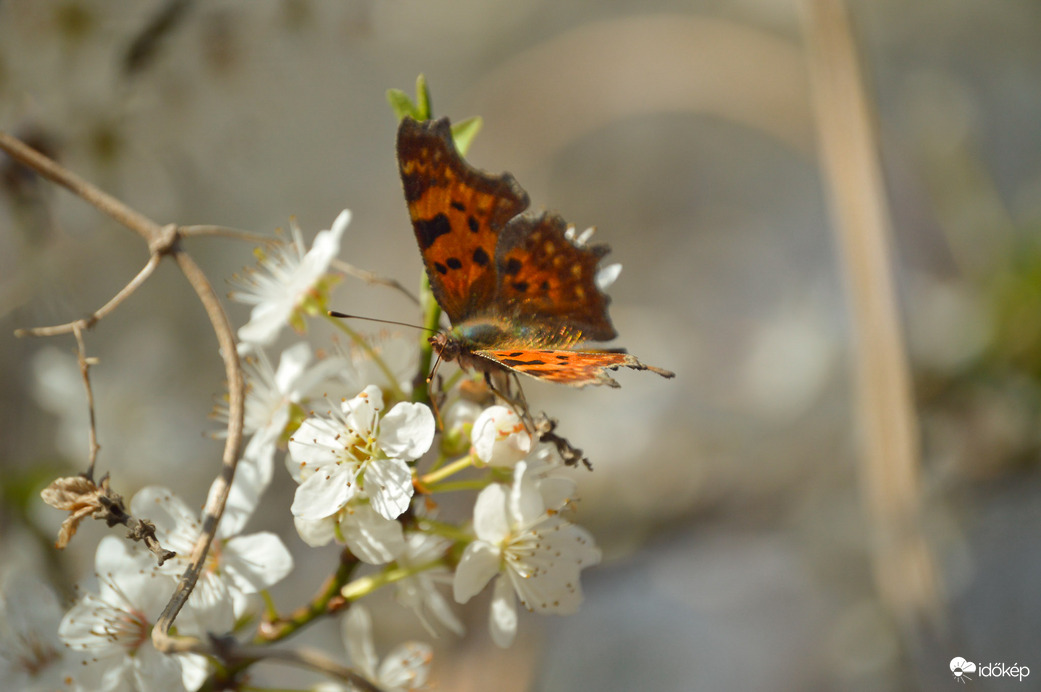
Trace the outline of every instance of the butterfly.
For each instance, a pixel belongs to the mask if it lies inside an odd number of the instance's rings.
[[[618,336],[606,311],[610,300],[596,284],[599,261],[610,249],[605,245],[589,245],[575,240],[567,224],[558,214],[526,212],[530,198],[509,173],[493,175],[469,165],[456,150],[447,118],[419,122],[406,116],[400,123],[397,139],[398,164],[411,220],[434,297],[451,322],[451,328],[430,337],[430,343],[441,359],[484,374],[487,380],[503,373],[518,373],[546,381],[578,386],[597,385],[620,386],[607,372],[623,367],[651,371],[670,379],[675,373],[645,364],[623,350],[587,350],[574,348],[584,340],[607,341]]]

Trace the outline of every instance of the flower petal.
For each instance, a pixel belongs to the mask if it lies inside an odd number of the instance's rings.
[[[399,459],[379,459],[368,463],[365,468],[364,479],[364,489],[370,498],[372,506],[378,513],[387,519],[395,519],[407,509],[414,491],[412,480],[411,470],[405,462]]]
[[[376,680],[376,665],[378,661],[372,636],[372,619],[366,607],[355,603],[350,609],[342,623],[342,634],[348,654],[352,663],[361,670],[364,676],[370,680]]]
[[[232,538],[224,545],[221,556],[224,575],[230,580],[236,589],[246,594],[253,593],[266,589],[278,582],[292,571],[293,561],[291,554],[277,535],[269,532],[261,532]]]
[[[512,466],[527,456],[531,450],[532,439],[521,420],[513,410],[504,406],[496,405],[485,409],[474,422],[471,434],[474,451],[478,458],[486,464],[504,467]]]
[[[378,442],[379,446],[388,456],[411,460],[419,458],[430,448],[436,429],[435,421],[430,409],[423,404],[403,402],[398,404],[386,414],[380,423]]]
[[[292,515],[305,519],[318,519],[332,515],[344,507],[356,491],[353,470],[344,466],[339,466],[328,471],[319,470],[308,478],[297,488],[291,509]]]
[[[517,631],[517,617],[516,600],[511,584],[506,580],[501,578],[496,581],[489,616],[490,633],[495,644],[502,648],[506,648],[511,645]]]
[[[368,564],[384,564],[394,559],[405,550],[405,541],[401,522],[386,519],[366,504],[357,504],[347,508],[342,514],[339,525],[345,543],[358,558]]]
[[[496,547],[479,540],[467,546],[456,569],[453,585],[453,596],[457,603],[465,603],[482,590],[491,578],[499,573],[501,553]]]
[[[299,535],[306,544],[313,547],[317,547],[328,544],[335,539],[336,519],[332,516],[314,520],[304,519],[294,516],[294,524]]]
[[[534,477],[530,472],[525,462],[519,462],[515,468],[514,475],[514,482],[510,490],[508,501],[508,514],[513,526],[527,527],[538,521],[545,516],[545,506]]]
[[[509,535],[510,529],[509,521],[506,511],[507,491],[504,485],[498,484],[492,484],[483,489],[475,501],[473,526],[475,533],[479,539],[497,545]]]

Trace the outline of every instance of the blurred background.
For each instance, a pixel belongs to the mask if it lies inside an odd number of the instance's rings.
[[[604,548],[604,564],[583,574],[586,603],[568,618],[524,616],[514,648],[497,651],[486,635],[487,593],[464,612],[469,635],[436,640],[438,690],[915,690],[953,686],[950,659],[1025,665],[1036,671],[1024,682],[973,680],[984,689],[1036,688],[1041,671],[1041,473],[1041,5],[1031,0],[851,1],[849,33],[811,19],[822,4],[776,0],[617,0],[593,2],[257,0],[253,2],[6,0],[0,4],[0,125],[159,223],[216,224],[269,233],[295,217],[309,239],[346,207],[354,214],[340,258],[413,287],[422,271],[397,175],[388,87],[412,92],[417,74],[426,74],[437,116],[485,118],[468,158],[481,169],[512,172],[538,207],[556,210],[581,229],[594,224],[625,270],[611,290],[618,342],[647,362],[676,371],[675,381],[624,371],[621,390],[576,390],[525,383],[528,401],[558,417],[565,434],[593,460],[595,472],[575,471],[582,500],[577,518]],[[0,546],[6,562],[48,567],[63,592],[90,570],[101,527],[87,526],[62,556],[49,548],[62,515],[38,502],[38,490],[55,475],[79,471],[86,457],[86,413],[71,338],[15,340],[14,328],[67,322],[99,308],[145,264],[148,251],[138,238],[77,199],[0,158]],[[144,484],[161,483],[200,506],[221,456],[208,413],[223,388],[223,369],[203,312],[179,272],[164,264],[142,290],[88,334],[104,470],[127,497]],[[813,77],[840,64],[807,48],[845,43],[860,54],[863,82],[846,73],[850,93],[863,89],[869,139],[884,189],[856,193],[883,211],[893,284],[873,283],[901,327],[894,400],[913,403],[900,453],[881,451],[858,383],[881,335],[858,320],[833,172],[820,162],[820,122],[836,122]],[[302,566],[273,595],[286,610],[310,595],[335,564],[337,550],[309,551],[286,522],[294,485],[281,473],[249,528],[280,531]],[[391,291],[346,278],[332,300],[343,311],[408,321],[418,319],[413,304]],[[253,262],[250,246],[231,240],[193,239],[187,245],[223,293],[225,278]],[[429,639],[410,612],[376,621],[381,651],[404,638]],[[297,639],[340,656],[339,630],[325,622]],[[300,675],[272,666],[259,670],[257,684],[286,684]],[[878,545],[895,532],[913,547],[900,558]],[[246,307],[227,304],[234,323],[246,321]],[[917,575],[903,592],[899,573]]]

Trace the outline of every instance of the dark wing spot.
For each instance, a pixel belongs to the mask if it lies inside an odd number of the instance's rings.
[[[532,368],[530,369],[525,369],[524,372],[529,375],[537,377],[548,376],[553,375],[555,371],[539,368]]]
[[[507,358],[499,360],[501,363],[508,366],[544,365],[545,363],[541,360],[535,359],[527,361],[517,359]]]
[[[474,251],[472,257],[474,263],[480,266],[488,266],[490,259],[484,248],[478,247]]]
[[[467,217],[467,223],[470,230],[475,233],[479,231],[479,226],[478,222],[474,216],[471,215]]]
[[[565,362],[570,360],[570,356],[566,354],[559,354],[555,357],[560,361]]]
[[[511,285],[519,292],[525,292],[529,287],[528,282],[524,281],[515,282]]]
[[[435,269],[442,275],[447,273],[448,269],[447,267],[439,262],[435,262],[434,265]]]
[[[419,219],[414,222],[414,229],[419,243],[422,249],[426,250],[435,242],[438,237],[450,233],[452,229],[449,220],[445,214],[439,213],[431,219]]]
[[[417,174],[406,174],[402,173],[402,179],[404,191],[407,202],[411,203],[419,199],[430,186],[429,180]]]
[[[448,267],[454,270],[458,270],[462,267],[462,263],[458,258],[454,257],[449,257],[446,261]]]
[[[450,206],[454,209],[460,211],[465,211],[466,207],[463,203],[454,200],[450,202]]]
[[[522,262],[516,258],[512,258],[507,261],[504,269],[506,274],[510,275],[514,275],[518,273],[522,266]]]
[[[549,283],[547,280],[543,280],[540,285],[540,289],[543,291],[548,291],[550,287]]]
[[[524,352],[513,352],[506,355],[511,358],[516,358],[524,354],[522,353]]]

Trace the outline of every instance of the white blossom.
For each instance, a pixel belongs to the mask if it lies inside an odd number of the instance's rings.
[[[249,609],[249,597],[273,585],[289,574],[293,566],[292,558],[280,538],[269,532],[233,536],[223,529],[223,522],[207,555],[198,582],[189,599],[185,616],[192,619],[203,629],[214,632],[229,632],[237,619]],[[131,511],[134,515],[148,518],[155,523],[157,537],[164,548],[177,552],[176,557],[169,559],[158,570],[178,579],[186,568],[191,552],[202,528],[197,514],[169,491],[159,487],[146,487],[135,495],[131,503]]]
[[[430,645],[419,642],[407,642],[393,649],[381,663],[376,654],[372,634],[372,619],[367,609],[360,605],[353,605],[343,620],[342,633],[350,660],[363,676],[385,692],[408,692],[425,688],[433,655]]]
[[[332,515],[317,519],[305,519],[294,516],[294,523],[301,538],[309,545],[317,547],[335,540],[346,545],[359,560],[369,564],[384,564],[391,561],[405,549],[405,540],[401,523],[393,519],[388,519],[378,514],[364,498],[357,498]]]
[[[160,653],[152,646],[151,629],[171,594],[170,581],[156,569],[154,555],[134,548],[116,536],[105,536],[98,545],[94,566],[99,583],[98,593],[85,593],[63,618],[58,634],[70,648],[86,658],[86,665],[77,671],[77,679],[82,688],[96,692],[126,692],[132,690],[146,690],[158,692],[181,692],[185,687],[182,681],[182,657]]]
[[[78,689],[74,675],[80,659],[73,657],[58,635],[58,628],[63,614],[53,591],[36,576],[27,571],[17,571],[6,579],[0,592],[0,679],[8,689],[30,692],[49,692]]]
[[[297,312],[311,295],[319,289],[332,261],[339,252],[341,238],[351,220],[350,210],[345,210],[338,215],[331,228],[317,233],[310,251],[306,249],[299,229],[294,224],[292,242],[274,245],[260,260],[260,270],[252,271],[245,277],[237,277],[236,283],[240,289],[231,293],[230,298],[253,306],[249,322],[238,330],[244,351],[256,346],[270,345],[284,326],[292,322],[298,327],[302,326],[302,320]]]
[[[460,636],[466,630],[453,611],[448,601],[437,589],[437,585],[452,583],[452,573],[445,565],[427,568],[396,582],[396,598],[399,604],[412,609],[430,634],[436,636],[433,620]],[[411,531],[406,537],[404,550],[395,558],[401,568],[420,568],[442,558],[451,545],[450,541],[442,537]]]
[[[347,346],[338,343],[337,354],[339,361],[347,365],[338,373],[352,391],[358,391],[368,384],[375,383],[385,392],[394,390],[408,394],[412,391],[412,381],[418,361],[415,340],[397,335],[382,334],[367,340],[369,348],[378,357],[380,362],[375,360],[370,352],[354,343]]]
[[[474,454],[483,464],[502,467],[511,467],[528,455],[532,447],[532,438],[517,414],[510,408],[500,405],[495,405],[485,409],[473,423],[471,437]]]
[[[497,483],[486,487],[478,496],[474,510],[474,531],[477,538],[467,546],[457,568],[454,583],[454,596],[458,602],[465,603],[496,577],[490,616],[490,628],[493,640],[500,648],[512,644],[517,628],[516,598],[529,610],[544,613],[567,614],[575,612],[581,604],[580,569],[599,563],[600,553],[588,531],[563,519],[558,511],[568,499],[560,496],[565,484],[558,479],[537,480],[528,471],[526,462],[519,462],[515,468],[512,488]]]
[[[356,497],[366,497],[374,510],[386,519],[394,519],[407,509],[413,493],[411,470],[407,462],[418,458],[428,450],[434,437],[435,423],[429,408],[420,404],[401,401],[382,417],[383,399],[380,389],[370,384],[356,397],[342,403],[340,412],[332,411],[329,416],[313,416],[304,421],[289,442],[289,471],[299,483],[291,510],[295,517],[305,520],[318,520],[337,514]]]

